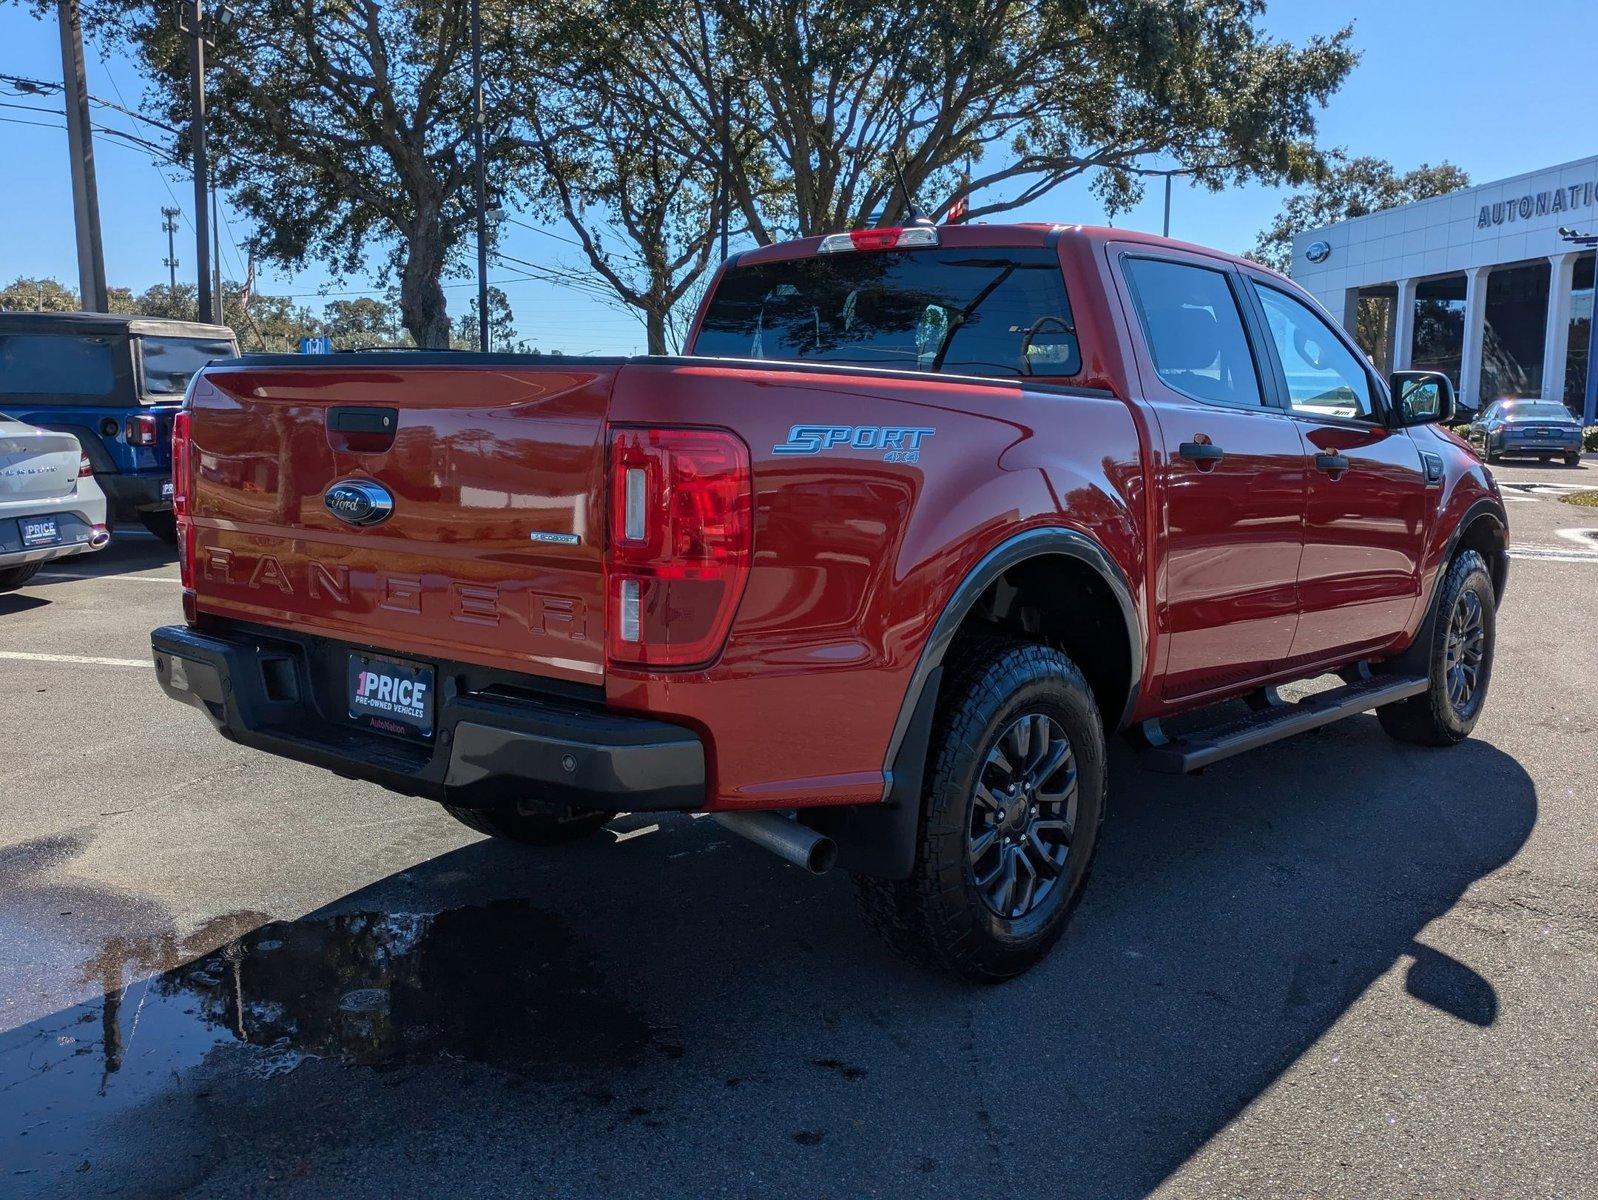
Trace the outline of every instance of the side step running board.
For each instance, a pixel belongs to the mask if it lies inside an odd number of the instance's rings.
[[[1243,717],[1162,741],[1157,727],[1145,730],[1145,739],[1152,743],[1142,753],[1143,764],[1154,770],[1178,775],[1198,771],[1216,762],[1425,691],[1429,684],[1425,676],[1368,676],[1295,702],[1259,708]]]

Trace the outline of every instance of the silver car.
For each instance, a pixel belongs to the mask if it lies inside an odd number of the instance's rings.
[[[101,549],[111,540],[106,523],[106,497],[94,480],[88,459],[74,435],[36,428],[0,414],[0,593],[22,586],[49,560]]]

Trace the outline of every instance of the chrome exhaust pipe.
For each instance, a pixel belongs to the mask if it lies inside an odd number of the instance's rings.
[[[89,540],[89,545],[91,550],[97,550],[106,546],[111,540],[111,536],[109,532],[103,528],[98,528],[93,531]]]
[[[769,811],[751,812],[717,812],[711,816],[725,828],[770,851],[786,861],[817,875],[827,873],[837,861],[837,847],[833,839],[808,828],[794,820]]]

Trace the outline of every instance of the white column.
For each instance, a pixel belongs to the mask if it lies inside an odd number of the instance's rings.
[[[1467,407],[1481,409],[1482,364],[1484,345],[1485,310],[1488,280],[1492,270],[1491,266],[1480,266],[1466,271],[1467,288],[1466,293],[1462,353],[1460,398]]]
[[[1397,294],[1395,302],[1393,333],[1393,371],[1410,370],[1413,360],[1413,343],[1415,316],[1417,279],[1407,278],[1397,280]]]
[[[1578,252],[1567,252],[1549,256],[1550,271],[1541,394],[1542,398],[1562,402],[1564,397],[1572,300],[1573,278]]]
[[[1357,335],[1358,305],[1360,289],[1356,288],[1348,288],[1343,290],[1341,308],[1337,310],[1340,314],[1340,321],[1345,331],[1352,337]]]

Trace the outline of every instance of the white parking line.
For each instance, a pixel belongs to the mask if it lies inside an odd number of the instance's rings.
[[[149,660],[23,652],[0,651],[0,660],[65,663],[84,665],[147,667],[151,665]]]
[[[1511,548],[1509,556],[1513,559],[1544,561],[1598,564],[1598,552],[1588,553],[1560,548]]]
[[[1578,528],[1573,529],[1561,528],[1554,531],[1560,536],[1573,541],[1586,548],[1593,549],[1598,549],[1598,529]]]

